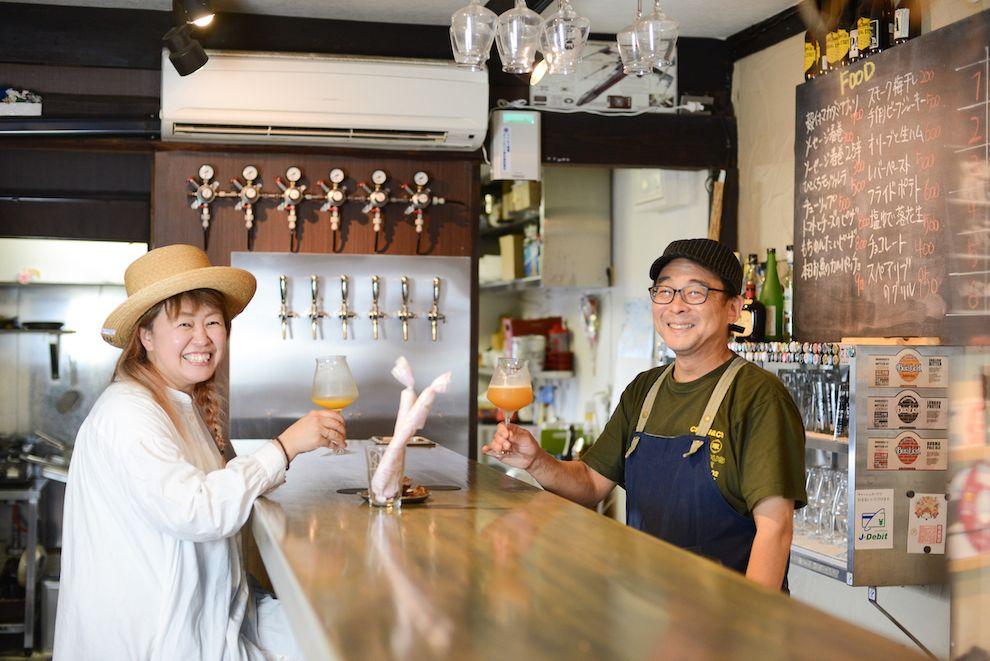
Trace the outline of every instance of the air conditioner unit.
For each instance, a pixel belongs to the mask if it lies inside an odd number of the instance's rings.
[[[308,145],[332,145],[389,149],[476,150],[484,143],[488,120],[488,83],[486,72],[468,71],[438,60],[380,59],[306,54],[208,51],[209,61],[199,70],[185,77],[179,76],[163,50],[161,130],[162,140],[231,143],[270,143]]]

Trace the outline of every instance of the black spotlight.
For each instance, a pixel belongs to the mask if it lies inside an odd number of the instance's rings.
[[[208,61],[208,57],[201,45],[190,36],[189,24],[182,24],[169,30],[163,37],[163,43],[169,52],[169,59],[180,76],[187,76],[200,68]]]

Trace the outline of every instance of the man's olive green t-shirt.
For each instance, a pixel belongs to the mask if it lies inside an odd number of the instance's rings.
[[[720,407],[709,432],[710,471],[727,503],[743,515],[749,515],[758,502],[769,496],[780,496],[795,501],[795,507],[805,506],[805,435],[801,416],[790,394],[777,377],[748,361],[738,372]],[[597,441],[581,460],[605,477],[624,487],[625,454],[648,392],[666,365],[640,373],[626,388],[615,411]],[[670,374],[662,384],[643,432],[651,435],[673,437],[694,433],[718,380],[731,363],[731,359],[711,372],[691,382],[679,383]],[[664,480],[662,475],[656,475],[657,482]]]

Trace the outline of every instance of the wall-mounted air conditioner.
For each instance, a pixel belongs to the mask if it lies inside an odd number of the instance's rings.
[[[161,131],[163,140],[228,143],[271,143],[317,145],[332,145],[394,149],[475,150],[484,143],[488,117],[488,83],[486,73],[462,70],[451,63],[430,60],[380,59],[304,54],[209,51],[209,62],[189,76],[179,76],[163,51]]]

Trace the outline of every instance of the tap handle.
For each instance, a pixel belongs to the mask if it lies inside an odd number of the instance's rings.
[[[318,303],[319,290],[319,281],[318,276],[314,274],[310,276],[311,286],[311,299],[314,306]]]
[[[378,304],[380,292],[380,278],[377,274],[372,277],[372,294],[373,304],[376,305]]]
[[[279,275],[279,284],[281,304],[285,306],[287,302],[287,279],[286,275]]]
[[[434,277],[433,282],[433,303],[435,308],[438,304],[440,293],[440,282],[441,282],[439,277]]]
[[[401,293],[403,304],[403,306],[408,306],[409,300],[409,280],[407,276],[401,276]]]
[[[348,300],[349,279],[347,275],[340,275],[341,286],[341,290],[342,304],[346,308]]]

